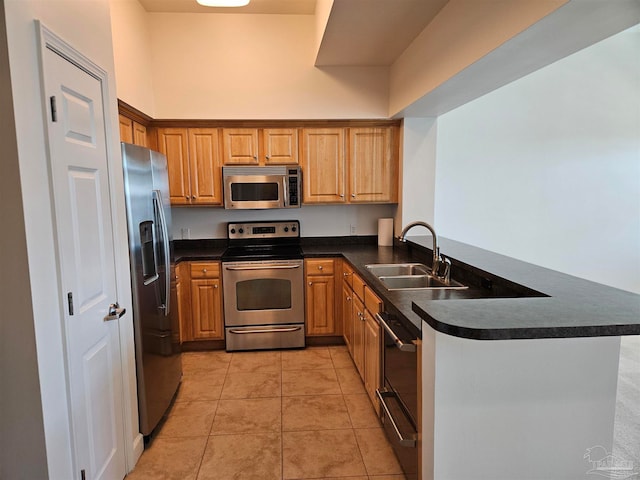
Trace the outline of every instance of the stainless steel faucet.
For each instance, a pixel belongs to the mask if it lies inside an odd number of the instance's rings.
[[[432,274],[437,277],[442,262],[442,258],[440,257],[439,248],[437,244],[437,238],[436,233],[433,227],[429,224],[425,222],[420,221],[416,221],[408,224],[404,227],[398,238],[399,242],[406,242],[406,235],[409,230],[416,226],[422,226],[428,229],[432,235],[433,243],[432,250],[433,254],[432,265]]]

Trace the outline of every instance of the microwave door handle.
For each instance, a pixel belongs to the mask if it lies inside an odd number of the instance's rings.
[[[283,188],[283,207],[287,207],[289,195],[288,192],[288,180],[286,176],[284,176],[282,180]]]

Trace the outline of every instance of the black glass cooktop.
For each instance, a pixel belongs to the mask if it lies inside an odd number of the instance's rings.
[[[302,259],[302,252],[299,245],[293,245],[287,244],[285,245],[231,245],[225,251],[222,256],[222,261],[244,261],[277,260]]]

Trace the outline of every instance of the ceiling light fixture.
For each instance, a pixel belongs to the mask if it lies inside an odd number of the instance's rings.
[[[245,6],[249,4],[250,0],[197,0],[198,4],[209,7],[240,7]]]

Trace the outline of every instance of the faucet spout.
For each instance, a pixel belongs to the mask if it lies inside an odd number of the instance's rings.
[[[433,255],[432,264],[432,273],[434,276],[438,276],[438,274],[442,260],[440,256],[439,249],[437,242],[437,238],[435,230],[431,225],[425,222],[419,221],[414,221],[406,225],[401,232],[398,238],[399,242],[406,242],[406,235],[410,229],[417,226],[421,226],[427,228],[430,232],[432,236],[433,243],[432,250]]]

